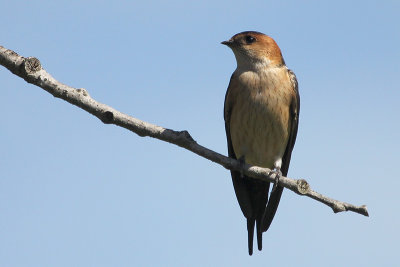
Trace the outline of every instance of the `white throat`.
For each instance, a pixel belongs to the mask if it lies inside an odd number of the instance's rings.
[[[239,51],[232,51],[234,52],[237,64],[237,69],[244,70],[248,70],[255,71],[264,70],[269,67],[270,67],[271,63],[269,59],[265,57],[261,58],[252,57],[251,55],[244,54],[243,52]]]

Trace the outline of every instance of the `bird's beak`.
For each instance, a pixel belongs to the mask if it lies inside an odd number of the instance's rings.
[[[232,46],[234,42],[233,39],[229,39],[229,40],[221,42],[221,44],[226,45],[229,47],[231,47]]]

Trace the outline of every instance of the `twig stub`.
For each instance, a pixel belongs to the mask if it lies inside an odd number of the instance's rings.
[[[307,194],[309,192],[310,188],[310,186],[307,181],[303,179],[299,179],[298,181],[297,179],[297,188],[299,193],[303,195]]]
[[[33,57],[29,57],[24,60],[24,65],[23,63],[25,73],[30,74],[34,73],[38,71],[42,68],[41,65],[40,61],[37,58]]]

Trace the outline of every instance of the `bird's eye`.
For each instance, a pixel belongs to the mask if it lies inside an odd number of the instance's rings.
[[[248,35],[245,39],[247,44],[250,44],[256,41],[256,40],[253,36]]]

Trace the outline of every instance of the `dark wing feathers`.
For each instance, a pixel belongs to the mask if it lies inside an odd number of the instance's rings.
[[[283,175],[286,176],[288,172],[292,151],[295,144],[296,139],[298,130],[299,117],[300,109],[300,98],[297,79],[293,71],[289,70],[289,75],[295,91],[295,96],[292,100],[291,109],[291,125],[290,134],[288,142],[282,161],[282,165],[281,170]]]
[[[236,171],[231,171],[232,180],[237,198],[241,209],[245,217],[248,218],[252,217],[253,212],[251,202],[251,200],[247,186],[243,183],[243,179],[240,172]],[[231,139],[230,128],[230,119],[232,104],[231,102],[228,102],[229,88],[231,88],[233,74],[232,74],[228,88],[225,96],[224,107],[224,115],[226,135],[227,136],[228,152],[229,157],[236,159],[237,158],[234,152],[232,143]]]

